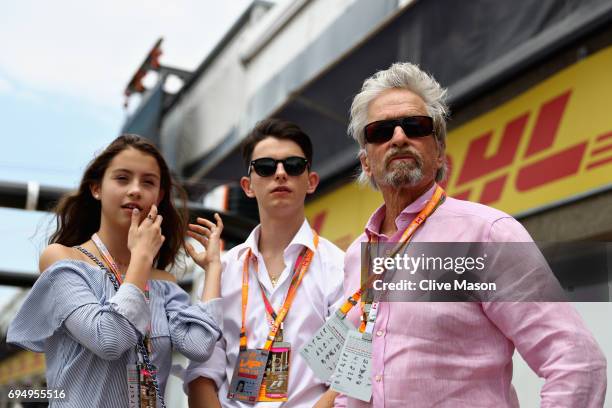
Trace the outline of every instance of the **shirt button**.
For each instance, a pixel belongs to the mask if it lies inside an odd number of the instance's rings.
[[[378,330],[376,333],[376,335],[380,337],[381,336],[385,333],[381,330]]]
[[[382,376],[380,375],[376,375],[375,377],[375,381],[378,382],[380,382],[382,380]]]

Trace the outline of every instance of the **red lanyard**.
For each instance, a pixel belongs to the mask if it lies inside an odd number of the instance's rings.
[[[426,220],[444,201],[446,197],[445,191],[438,185],[431,199],[427,204],[412,221],[404,231],[397,244],[388,256],[392,257],[400,251],[403,247],[409,243],[417,230]],[[380,278],[380,275],[372,274],[353,295],[349,297],[345,303],[339,309],[344,316],[351,310],[353,306],[359,302],[364,291],[373,283],[375,279]],[[361,323],[360,330],[362,333],[365,329],[367,318],[364,311],[364,317]],[[369,258],[367,263],[362,264],[362,268],[369,268]],[[371,238],[368,242],[372,242]],[[378,240],[374,239],[375,243]]]
[[[314,256],[314,252],[308,248],[304,248],[298,257],[294,266],[293,277],[284,302],[278,313],[275,313],[262,288],[260,287],[267,313],[272,317],[273,321],[271,325],[271,329],[264,345],[264,350],[270,350],[278,331],[288,312],[295,297],[298,288]],[[254,257],[250,248],[243,263],[242,305],[242,322],[240,336],[240,350],[247,350],[247,337],[245,324],[246,320],[246,309],[248,301],[248,286],[249,262]],[[315,249],[318,245],[319,237],[313,230],[314,236],[314,243]]]

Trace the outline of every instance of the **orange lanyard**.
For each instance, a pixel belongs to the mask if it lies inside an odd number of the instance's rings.
[[[102,256],[102,257],[109,267],[109,268],[115,277],[117,281],[121,286],[122,282],[122,279],[119,268],[107,248],[96,233],[94,233],[91,238],[97,248]]]
[[[417,230],[426,220],[444,201],[446,197],[445,191],[438,185],[431,199],[428,203],[412,221],[404,231],[397,244],[388,256],[392,257],[400,251],[404,246],[408,244]],[[359,302],[364,291],[373,283],[376,278],[380,278],[380,275],[372,274],[353,295],[349,297],[345,303],[339,309],[340,313],[344,316]],[[367,318],[363,318],[359,329],[362,333],[365,329]],[[369,264],[370,260],[368,258],[368,262],[361,268],[369,268]],[[370,238],[369,242],[373,242]]]
[[[277,333],[289,310],[297,292],[297,290],[314,256],[314,251],[307,248],[299,256],[294,269],[293,277],[284,302],[281,308],[275,318],[263,349],[269,351],[276,337]],[[246,311],[248,300],[248,287],[249,263],[253,256],[252,251],[249,249],[243,265],[242,303],[242,322],[240,334],[240,350],[247,350],[247,337],[245,324],[246,322]],[[313,230],[315,249],[318,245],[319,237]]]
[[[272,327],[277,316],[277,315],[266,295],[263,286],[258,279],[260,290],[266,311],[266,316],[268,320],[270,327]],[[306,246],[300,253],[296,259],[293,269],[292,276],[295,277],[298,270],[304,258],[307,253],[308,249]],[[254,261],[255,270],[256,276],[258,272],[258,263]],[[294,281],[292,277],[292,282]],[[252,253],[249,254],[252,256]],[[282,330],[282,323],[281,328]],[[256,258],[253,259],[256,260]]]
[[[95,245],[98,249],[104,260],[120,285],[122,284],[122,277],[119,268],[114,259],[103,242],[102,242],[97,233],[94,233],[91,238]],[[147,302],[149,299],[149,285],[147,280],[144,292]]]

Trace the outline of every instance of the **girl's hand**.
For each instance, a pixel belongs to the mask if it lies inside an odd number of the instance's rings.
[[[165,239],[161,232],[162,216],[157,214],[157,208],[154,204],[145,218],[140,222],[140,211],[135,208],[132,212],[131,224],[128,233],[128,248],[130,251],[130,263],[125,278],[125,283],[131,283],[137,286],[142,290],[146,289],[147,282],[151,275],[153,262],[159,251]]]
[[[153,204],[148,214],[141,222],[140,219],[140,213],[137,208],[133,210],[132,215],[130,228],[128,234],[128,248],[130,251],[132,260],[135,257],[149,259],[151,264],[157,255],[165,239],[161,232],[162,215],[158,215],[158,211],[156,206]]]
[[[208,271],[211,265],[221,265],[220,246],[221,233],[223,229],[223,223],[219,215],[215,213],[216,224],[206,219],[198,217],[196,221],[199,224],[189,224],[188,236],[198,241],[205,249],[198,253],[191,244],[186,242],[185,247],[188,253],[197,264],[202,268]]]

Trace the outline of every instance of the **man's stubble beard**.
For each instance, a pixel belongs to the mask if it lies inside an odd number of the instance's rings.
[[[385,166],[382,184],[390,186],[396,189],[415,186],[423,180],[423,173],[422,169],[423,165],[423,160],[420,154],[416,151],[412,149],[400,151],[390,151],[385,158]],[[412,156],[414,160],[413,162],[407,162],[403,161],[392,163],[388,163],[392,157],[403,154],[408,154]]]

